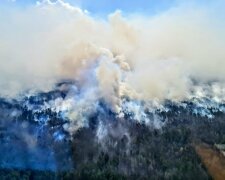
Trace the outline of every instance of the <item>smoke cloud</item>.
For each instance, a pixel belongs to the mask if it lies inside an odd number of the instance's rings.
[[[221,3],[201,6],[194,3],[188,6],[182,3],[166,11],[150,16],[131,14],[124,17],[120,11],[114,12],[106,18],[97,18],[86,11],[59,0],[55,2],[46,0],[25,8],[11,7],[1,7],[0,16],[0,37],[1,41],[0,48],[0,95],[6,97],[14,97],[20,94],[41,91],[47,91],[53,88],[55,83],[67,79],[72,80],[77,83],[66,98],[52,102],[51,106],[56,109],[65,110],[68,117],[79,127],[79,120],[85,117],[87,112],[92,114],[98,107],[97,101],[101,99],[110,107],[111,111],[122,117],[121,111],[138,111],[141,117],[142,112],[130,104],[123,105],[123,98],[128,98],[132,100],[149,102],[155,101],[152,106],[158,106],[163,100],[181,101],[193,96],[193,92],[197,96],[203,93],[207,94],[211,92],[197,91],[195,82],[201,83],[216,82],[213,95],[220,99],[224,88],[225,68],[225,25],[221,18],[225,15],[223,9],[213,10]]]

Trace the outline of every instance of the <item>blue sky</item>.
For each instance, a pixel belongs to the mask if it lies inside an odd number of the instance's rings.
[[[174,0],[78,0],[76,1],[72,0],[68,0],[68,2],[75,5],[77,4],[83,8],[86,9],[92,13],[101,14],[107,14],[113,12],[118,9],[128,13],[132,13],[139,12],[143,13],[152,14],[158,11],[161,11],[169,8],[174,5],[176,1]]]
[[[123,13],[123,15],[128,14],[136,14],[134,13],[145,15],[154,15],[161,12],[165,11],[173,7],[179,6],[181,4],[186,4],[184,5],[193,4],[198,6],[207,7],[219,10],[222,8],[222,12],[223,12],[223,8],[225,4],[223,0],[168,0],[63,0],[61,1],[67,2],[72,5],[75,6],[79,7],[84,10],[88,10],[92,15],[102,16],[104,17],[111,13],[115,12],[117,10],[121,10]],[[14,6],[25,7],[36,4],[37,1],[43,1],[41,0],[0,0],[0,8],[5,4],[9,5],[10,6]],[[51,0],[53,2],[58,0]]]
[[[154,14],[157,12],[162,11],[168,9],[176,4],[177,0],[64,0],[64,1],[69,3],[72,5],[78,6],[89,11],[91,13],[99,15],[105,15],[113,12],[116,10],[121,10],[126,13],[137,13],[150,14]],[[14,5],[24,6],[28,6],[35,3],[38,0],[14,0]],[[7,0],[5,1],[9,1],[11,0]]]

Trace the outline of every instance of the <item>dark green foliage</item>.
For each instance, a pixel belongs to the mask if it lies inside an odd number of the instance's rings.
[[[190,126],[180,124],[179,126],[168,125],[161,130],[152,130],[143,125],[129,122],[123,124],[130,137],[126,137],[126,135],[116,138],[109,134],[105,138],[103,142],[97,143],[95,138],[88,138],[88,141],[84,141],[87,137],[93,136],[93,132],[89,129],[84,129],[80,130],[79,135],[75,136],[74,147],[74,161],[78,165],[76,166],[75,175],[81,179],[105,179],[109,179],[109,174],[112,180],[116,175],[118,180],[120,178],[131,179],[199,179],[210,179],[210,178],[201,163],[199,158],[192,147],[191,143],[194,138]],[[82,154],[81,152],[83,158],[79,158],[78,153],[83,149]],[[90,153],[87,149],[89,149],[92,153],[92,158],[87,158]]]
[[[24,170],[12,170],[8,169],[6,170],[2,169],[1,171],[0,169],[0,179],[3,180],[44,180],[42,179],[54,180],[55,178],[55,173],[54,173],[50,171],[42,171]]]
[[[9,179],[30,179],[34,180],[43,179],[51,180],[59,179],[102,180],[121,180],[126,179],[130,180],[145,179],[151,179],[155,180],[162,179],[181,180],[188,179],[211,179],[207,172],[203,166],[192,145],[192,141],[203,141],[209,144],[220,143],[225,143],[225,126],[224,117],[221,115],[214,119],[210,120],[193,116],[177,115],[173,117],[170,113],[170,118],[165,126],[159,130],[149,128],[131,121],[122,121],[108,122],[113,132],[109,132],[101,141],[96,140],[96,128],[85,128],[81,129],[74,135],[72,143],[72,154],[74,165],[74,169],[68,172],[33,171],[29,170],[25,171],[13,170],[0,170],[0,180]],[[117,129],[122,128],[125,132],[118,136]]]

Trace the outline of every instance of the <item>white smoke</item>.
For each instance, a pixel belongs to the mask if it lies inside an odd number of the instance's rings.
[[[148,107],[159,107],[164,100],[180,101],[193,98],[193,96],[201,97],[206,94],[212,93],[216,102],[224,100],[225,62],[225,23],[217,19],[223,16],[225,11],[219,10],[223,14],[218,17],[214,10],[207,6],[201,7],[194,5],[189,6],[179,5],[161,13],[149,17],[141,15],[130,15],[126,18],[119,10],[109,16],[107,20],[93,17],[86,11],[59,0],[55,2],[44,0],[35,5],[22,9],[14,7],[1,7],[0,16],[0,60],[1,64],[0,69],[0,92],[1,96],[12,97],[25,92],[40,91],[46,91],[52,88],[55,83],[64,79],[71,79],[77,82],[77,87],[81,92],[72,91],[65,99],[59,99],[51,105],[46,105],[65,112],[66,116],[73,120],[76,126],[70,128],[84,126],[87,115],[96,111],[99,99],[103,99],[112,111],[123,117],[123,112],[133,112],[137,121],[147,121],[143,106],[133,103],[124,104],[122,98],[127,97],[134,102],[145,101]],[[193,79],[199,82],[218,81],[212,88],[199,89],[193,84]],[[154,121],[156,128],[160,126],[159,121]],[[211,6],[216,9],[216,3]]]

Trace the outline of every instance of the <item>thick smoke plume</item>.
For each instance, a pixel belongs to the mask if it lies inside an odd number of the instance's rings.
[[[224,16],[224,11],[214,12],[207,5],[203,7],[194,4],[187,6],[181,4],[166,11],[153,16],[133,15],[123,16],[121,11],[117,11],[104,18],[93,17],[89,12],[73,6],[60,0],[53,2],[46,0],[22,9],[14,7],[1,7],[0,16],[0,37],[1,41],[0,50],[0,88],[1,96],[13,98],[24,93],[28,94],[39,91],[47,91],[53,88],[55,83],[68,79],[75,82],[65,99],[58,99],[45,106],[60,111],[65,111],[65,115],[77,126],[64,127],[72,131],[84,125],[87,117],[98,109],[100,100],[106,104],[112,113],[116,113],[120,117],[124,117],[124,112],[135,113],[135,119],[140,121],[146,117],[145,109],[152,107],[160,108],[162,103],[166,100],[180,102],[195,97],[211,97],[217,102],[223,102],[222,92],[224,92],[225,69],[225,23],[219,19]],[[217,4],[210,4],[210,6],[220,6]],[[129,103],[124,100],[129,98]],[[156,123],[157,127],[161,125]]]

